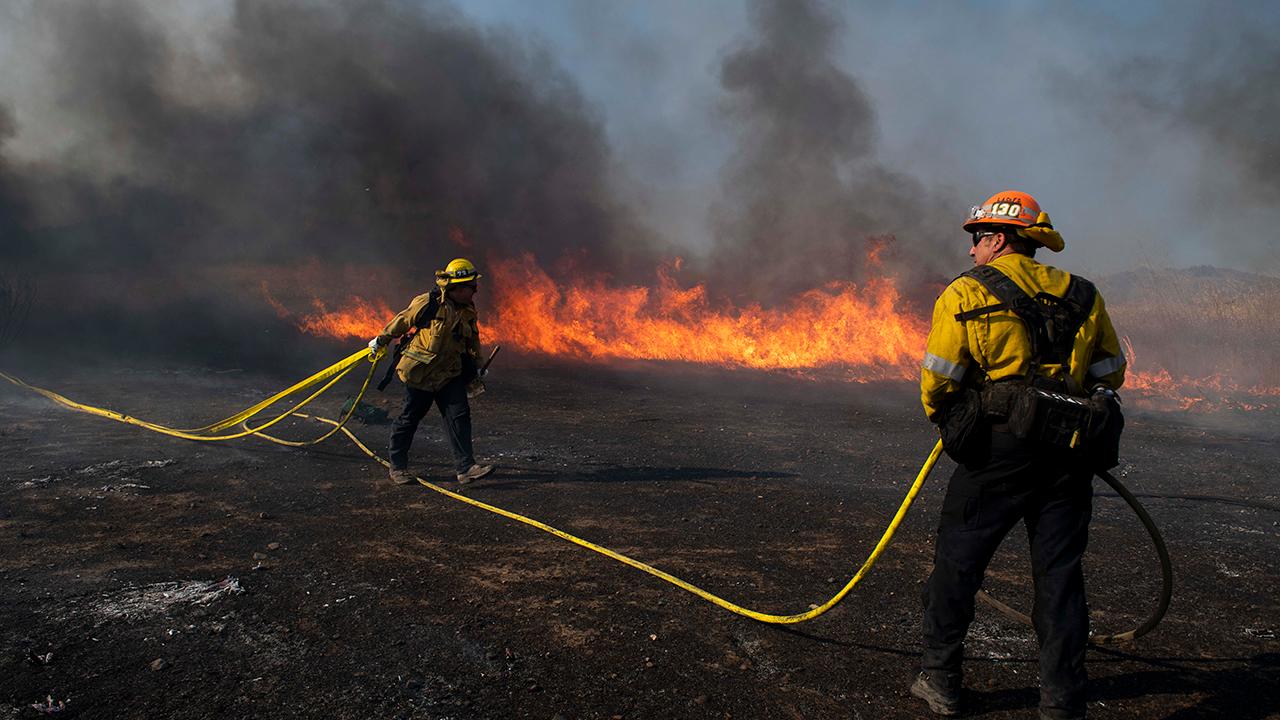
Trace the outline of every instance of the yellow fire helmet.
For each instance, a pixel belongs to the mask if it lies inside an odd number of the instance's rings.
[[[482,277],[477,271],[473,263],[465,258],[457,258],[448,263],[446,269],[436,272],[436,281],[439,286],[443,287],[454,284],[472,282]]]

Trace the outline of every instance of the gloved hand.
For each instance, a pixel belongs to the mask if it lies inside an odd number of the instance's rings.
[[[383,347],[385,343],[380,336],[374,338],[369,342],[368,346],[371,352],[376,353]]]
[[[1102,384],[1095,384],[1091,390],[1091,398],[1101,398],[1109,400],[1114,400],[1118,403],[1120,402],[1118,393],[1114,390],[1107,386]]]
[[[489,371],[487,368],[483,368],[479,370],[477,374],[480,379],[486,377]]]

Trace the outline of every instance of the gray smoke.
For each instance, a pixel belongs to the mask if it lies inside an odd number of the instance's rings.
[[[1280,204],[1280,88],[1275,81],[1280,69],[1280,39],[1273,35],[1246,33],[1241,42],[1227,51],[1227,61],[1204,69],[1191,69],[1185,95],[1172,109],[1188,127],[1208,140],[1216,150],[1227,154],[1245,180],[1246,193],[1254,200],[1274,207]]]
[[[1095,136],[1109,144],[1109,157],[1095,172],[1110,194],[1097,202],[1117,201],[1134,211],[1109,215],[1108,228],[1091,230],[1099,235],[1122,236],[1128,245],[1140,248],[1137,263],[1156,267],[1190,262],[1221,264],[1252,272],[1280,273],[1280,253],[1274,241],[1280,198],[1280,90],[1273,79],[1280,70],[1280,35],[1265,28],[1276,25],[1274,9],[1251,4],[1225,3],[1213,6],[1180,8],[1153,28],[1149,39],[1099,57],[1097,64],[1058,69],[1050,85],[1061,102],[1082,118],[1102,121]]]
[[[1113,103],[1093,103],[1123,138],[1144,132],[1173,133],[1203,146],[1206,155],[1197,175],[1205,191],[1234,208],[1248,203],[1275,207],[1280,200],[1280,128],[1274,120],[1280,113],[1280,90],[1273,81],[1280,68],[1280,39],[1268,35],[1246,34],[1226,46],[1215,42],[1213,52],[1191,52],[1191,57],[1171,61],[1147,56],[1128,57],[1102,69],[1102,78],[1078,75],[1065,85],[1071,97],[1097,96],[1098,87],[1105,88]],[[1224,179],[1233,179],[1229,191],[1221,185]]]
[[[717,210],[716,246],[711,260],[746,296],[756,299],[785,297],[831,280],[861,280],[871,275],[909,276],[909,286],[938,272],[920,259],[948,257],[949,252],[928,253],[938,232],[952,217],[938,215],[934,208],[954,209],[959,203],[938,201],[919,181],[889,169],[877,160],[877,118],[870,100],[858,82],[832,60],[844,24],[834,9],[816,0],[758,0],[750,7],[753,36],[724,57],[719,78],[727,96],[722,111],[738,137],[737,150],[724,171],[722,197]],[[877,246],[885,267],[869,266],[868,253]],[[911,243],[910,252],[898,252],[898,242]]]
[[[124,0],[93,3],[37,3],[9,12],[22,27],[5,31],[10,38],[35,37],[50,51],[28,59],[28,86],[40,85],[44,101],[0,111],[0,264],[38,274],[56,271],[65,283],[81,273],[195,278],[208,267],[229,264],[369,263],[390,266],[426,285],[432,270],[457,254],[509,257],[528,252],[546,265],[570,253],[621,275],[630,267],[653,268],[652,238],[613,191],[610,153],[598,122],[573,84],[546,51],[511,35],[479,31],[450,8],[407,0],[239,2],[229,7],[229,17],[187,33],[173,19],[181,10]],[[217,297],[217,287],[189,288],[202,304]]]

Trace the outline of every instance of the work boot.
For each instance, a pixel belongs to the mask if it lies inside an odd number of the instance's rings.
[[[948,688],[933,679],[925,672],[920,672],[910,688],[911,694],[926,701],[934,714],[945,716],[958,716],[960,712],[960,693],[959,688]]]
[[[494,465],[487,465],[473,464],[467,471],[457,474],[457,480],[459,484],[467,484],[484,477],[494,470]]]
[[[398,485],[406,485],[414,483],[416,479],[407,469],[399,468],[391,468],[389,472],[389,478],[392,483]]]

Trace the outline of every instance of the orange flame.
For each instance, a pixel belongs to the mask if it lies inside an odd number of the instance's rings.
[[[918,374],[918,358],[929,330],[926,322],[902,310],[899,292],[889,280],[876,279],[861,287],[851,283],[832,283],[802,294],[781,307],[766,309],[756,304],[740,308],[712,303],[704,286],[681,287],[672,276],[681,261],[659,269],[657,287],[610,287],[601,279],[578,281],[568,286],[557,283],[527,256],[518,260],[493,263],[497,306],[481,331],[486,342],[508,344],[525,351],[588,360],[628,359],[667,360],[762,369],[796,370],[835,366],[852,370],[849,379],[913,378]],[[345,340],[372,338],[396,312],[384,302],[352,297],[339,309],[332,309],[318,299],[312,301],[312,312],[294,321],[303,332]],[[264,289],[264,294],[282,316],[292,315]]]
[[[876,280],[862,287],[849,283],[833,283],[801,294],[780,308],[765,309],[758,305],[736,307],[713,303],[703,285],[681,288],[671,274],[672,268],[659,268],[657,287],[607,287],[601,279],[590,279],[565,286],[556,283],[529,258],[496,263],[493,268],[500,295],[494,322],[487,330],[496,342],[505,342],[530,351],[584,359],[636,359],[669,360],[764,369],[796,369],[835,366],[857,369],[857,379],[914,376],[929,327],[903,310],[898,290],[888,280]]]
[[[396,314],[383,300],[372,303],[352,296],[342,310],[328,310],[320,300],[313,301],[314,313],[305,317],[298,323],[298,327],[306,333],[337,338],[361,338],[368,339],[379,333],[388,321]]]
[[[1203,377],[1174,376],[1164,368],[1148,371],[1130,369],[1126,374],[1124,390],[1158,406],[1163,409],[1186,411],[1197,410],[1212,411],[1226,409],[1236,409],[1254,411],[1280,407],[1280,388],[1262,385],[1243,385],[1220,374]]]
[[[504,344],[528,352],[593,361],[625,359],[675,361],[794,372],[835,368],[845,380],[919,379],[919,363],[929,328],[928,318],[909,312],[892,280],[880,278],[861,284],[837,282],[807,291],[777,307],[737,306],[712,300],[704,286],[682,287],[673,275],[681,269],[681,259],[658,269],[655,286],[609,286],[603,277],[579,277],[562,285],[541,269],[530,256],[491,263],[493,305],[482,317],[482,336],[486,344]],[[1225,376],[1187,377],[1141,363],[1131,341],[1124,339],[1129,364],[1124,390],[1153,408],[1184,411],[1261,410],[1280,407],[1280,387],[1240,384]],[[311,301],[313,311],[294,321],[303,332],[345,340],[365,340],[379,333],[396,311],[384,301],[352,297],[338,310],[318,300]],[[263,290],[282,317],[292,314]]]
[[[1145,369],[1139,363],[1139,356],[1129,338],[1125,336],[1122,340],[1129,363],[1125,378],[1124,390],[1151,405],[1166,410],[1191,411],[1214,411],[1228,409],[1254,411],[1271,409],[1280,405],[1280,387],[1257,384],[1242,384],[1223,374],[1214,374],[1201,377],[1175,376],[1163,368]]]

